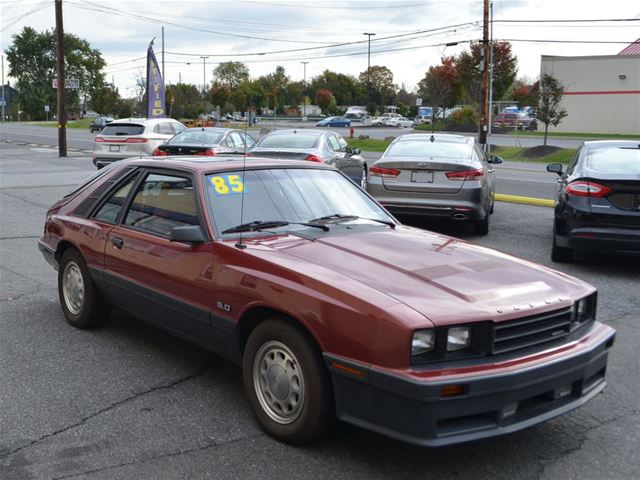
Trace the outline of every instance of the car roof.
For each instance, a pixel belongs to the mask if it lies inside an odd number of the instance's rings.
[[[289,134],[287,135],[296,134],[303,134],[307,135],[320,136],[326,133],[326,130],[322,130],[310,129],[301,128],[297,129],[278,130],[268,133],[267,135],[278,135]]]
[[[407,141],[413,141],[417,140],[424,141],[431,141],[431,137],[433,137],[435,142],[458,143],[473,144],[475,140],[473,136],[450,134],[434,133],[430,135],[428,134],[420,134],[416,133],[414,134],[407,134],[399,136],[394,142]]]
[[[640,148],[640,140],[594,140],[590,141],[585,141],[584,146],[588,148],[618,147],[636,148]]]
[[[157,123],[169,121],[170,122],[181,123],[176,120],[172,118],[155,118],[151,119],[141,118],[127,118],[123,119],[119,119],[111,123],[115,125],[122,124],[136,124],[145,126],[150,125]]]
[[[221,155],[214,157],[190,156],[170,156],[157,158],[151,157],[145,157],[133,158],[119,162],[123,164],[153,168],[181,169],[201,174],[206,173],[213,173],[218,171],[239,170],[245,169],[249,170],[271,168],[305,168],[334,170],[330,165],[302,160],[288,160],[263,157],[245,157],[237,155]]]
[[[200,131],[215,133],[225,133],[230,131],[237,130],[237,129],[226,128],[220,127],[191,127],[193,128],[188,128],[182,131],[181,133],[186,132],[193,132]]]

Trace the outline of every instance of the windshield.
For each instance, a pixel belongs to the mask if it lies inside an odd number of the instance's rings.
[[[239,171],[211,174],[206,176],[207,196],[216,229],[220,232],[246,222],[263,221],[306,222],[323,217],[334,215],[349,215],[386,221],[392,221],[388,214],[355,185],[341,174],[333,170],[283,168],[266,170],[250,170],[245,172]],[[309,228],[297,225],[289,225],[287,229]],[[244,206],[240,205],[244,195]]]
[[[167,144],[174,145],[212,145],[219,144],[223,134],[219,132],[210,132],[197,130],[195,131],[184,131],[178,134],[168,141]]]
[[[469,144],[438,142],[437,140],[434,142],[419,140],[415,141],[402,141],[393,143],[385,153],[385,157],[420,157],[443,158],[468,159],[472,157],[472,148]]]
[[[285,135],[281,134],[273,135],[267,135],[261,139],[257,146],[264,148],[299,148],[304,149],[315,148],[319,138],[319,135],[313,135],[294,133],[296,134]]]
[[[603,148],[589,149],[587,159],[587,168],[594,171],[608,173],[640,173],[640,148],[635,147],[603,147]]]

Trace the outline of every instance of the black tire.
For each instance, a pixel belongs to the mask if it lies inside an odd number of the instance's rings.
[[[318,440],[326,435],[334,428],[336,419],[332,385],[328,371],[323,362],[321,354],[313,340],[300,328],[285,320],[276,317],[268,319],[258,325],[249,336],[243,355],[243,383],[253,412],[261,426],[268,434],[281,441],[292,444],[305,444]],[[274,356],[269,356],[273,350]]]
[[[95,327],[103,323],[108,319],[111,309],[102,299],[90,276],[86,263],[80,253],[74,247],[63,252],[58,271],[58,290],[61,307],[68,323],[74,327],[83,329]]]
[[[489,231],[489,221],[490,215],[488,212],[483,220],[473,220],[473,232],[477,235],[487,235]]]
[[[558,247],[556,237],[555,231],[553,235],[553,240],[551,254],[551,258],[553,262],[560,263],[565,263],[573,261],[574,257],[572,249],[564,247]]]

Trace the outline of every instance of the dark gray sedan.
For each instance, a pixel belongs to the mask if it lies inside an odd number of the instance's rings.
[[[183,155],[214,156],[221,154],[243,154],[250,150],[256,143],[254,139],[242,130],[225,128],[202,127],[186,129],[179,133],[157,148],[153,153],[154,156]]]
[[[299,130],[280,130],[272,132],[262,137],[251,151],[251,155],[272,158],[306,160],[329,164],[340,170],[363,188],[366,188],[367,174],[367,169],[364,158],[360,155],[361,151],[357,148],[351,148],[343,137],[336,132],[307,129]]]
[[[493,156],[487,157],[474,137],[446,134],[407,134],[399,137],[391,143],[380,159],[370,166],[367,190],[393,214],[429,217],[472,222],[476,234],[483,235],[488,233],[490,215],[493,211],[495,188],[494,170],[491,164],[502,163],[502,158]]]

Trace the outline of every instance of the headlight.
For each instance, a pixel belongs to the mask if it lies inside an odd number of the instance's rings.
[[[471,332],[470,327],[453,327],[448,329],[447,340],[447,351],[456,351],[464,349],[469,347],[471,339]]]
[[[575,308],[576,310],[576,314],[578,318],[584,316],[588,311],[588,303],[587,298],[584,298],[577,301]]]
[[[430,330],[423,330],[415,331],[413,335],[411,346],[411,355],[414,356],[421,355],[429,352],[433,350],[435,345],[434,339],[435,339],[434,331],[429,329]]]

